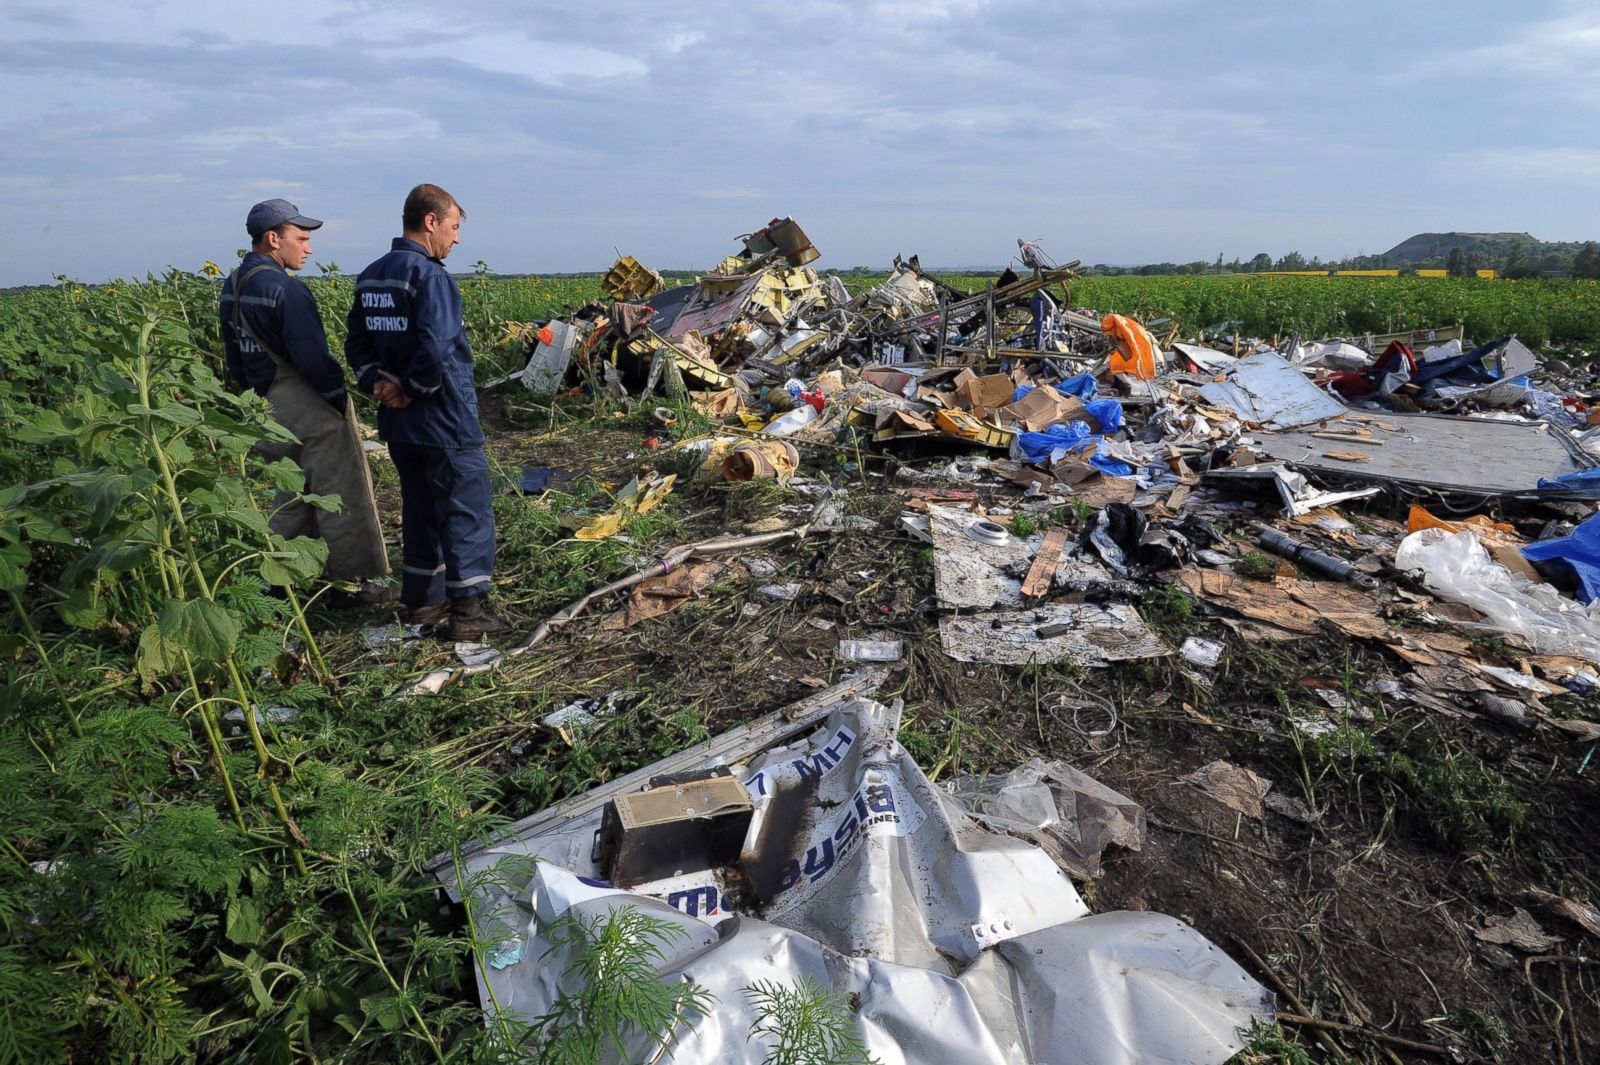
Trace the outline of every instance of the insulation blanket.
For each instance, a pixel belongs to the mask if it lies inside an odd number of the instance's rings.
[[[627,1061],[760,1063],[771,1049],[749,1035],[761,1016],[745,990],[760,980],[797,985],[807,976],[851,1001],[865,1046],[884,1065],[982,1065],[1223,1062],[1243,1046],[1239,1032],[1274,1008],[1270,994],[1191,927],[1167,915],[1127,912],[1091,915],[1069,878],[1037,846],[982,829],[928,779],[897,740],[898,710],[860,698],[840,704],[819,728],[798,743],[768,750],[733,768],[756,806],[738,870],[690,870],[624,891],[608,885],[591,855],[599,811],[495,846],[472,863],[480,874],[468,883],[480,934],[492,944],[479,971],[481,1001],[529,1022],[547,1011],[560,992],[576,993],[571,943],[553,950],[552,923],[630,906],[683,930],[654,965],[664,981],[694,980],[713,996],[706,1015],[681,1017],[673,1044],[659,1056],[641,1040]]]

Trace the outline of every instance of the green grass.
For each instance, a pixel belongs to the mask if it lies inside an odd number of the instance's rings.
[[[1466,744],[1435,727],[1427,726],[1404,732],[1378,725],[1371,730],[1348,720],[1332,730],[1316,737],[1308,744],[1308,760],[1318,772],[1318,787],[1335,781],[1350,795],[1374,794],[1381,803],[1398,811],[1442,844],[1474,853],[1492,848],[1505,856],[1516,853],[1517,834],[1528,822],[1529,804],[1512,784]]]
[[[1229,1061],[1229,1065],[1315,1065],[1315,1060],[1302,1044],[1291,1039],[1276,1023],[1257,1021],[1247,1033],[1248,1040],[1245,1049]]]
[[[1086,277],[1070,284],[1070,304],[1107,313],[1123,313],[1146,320],[1171,316],[1182,336],[1233,322],[1245,336],[1285,336],[1296,331],[1307,337],[1376,333],[1461,324],[1470,338],[1481,342],[1514,332],[1532,346],[1553,342],[1590,342],[1600,339],[1600,281],[1571,279],[1506,281],[1502,279],[1282,277],[1228,275],[1212,276]],[[980,290],[985,279],[955,276],[943,278],[959,288]]]
[[[1374,333],[1459,324],[1478,342],[1514,332],[1531,345],[1600,341],[1600,281],[1571,279],[1504,279],[1279,277],[1243,274],[1187,276],[1092,276],[1070,284],[1071,305],[1147,319],[1171,317],[1183,335],[1225,324],[1249,336],[1285,336],[1296,330],[1306,337]],[[598,275],[501,277],[484,273],[461,278],[468,328],[479,354],[492,354],[504,332],[502,323],[535,321],[565,314],[602,297]],[[128,305],[140,284],[81,285],[70,281],[59,288],[0,292],[0,309],[26,305],[94,309]],[[340,344],[351,293],[349,277],[306,278],[317,296],[331,340]],[[215,283],[173,270],[150,283],[187,289],[200,296],[193,307],[202,319],[214,315]],[[977,292],[991,279],[982,275],[937,275],[958,289]],[[855,293],[881,281],[881,275],[844,275],[847,286]]]

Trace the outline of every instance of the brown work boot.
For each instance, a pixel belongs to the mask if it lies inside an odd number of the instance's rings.
[[[490,605],[488,594],[449,600],[450,613],[448,629],[448,636],[455,640],[481,640],[503,634],[511,629],[510,623],[493,611]]]
[[[402,612],[402,622],[406,625],[417,625],[422,627],[424,631],[430,631],[445,624],[449,620],[450,608],[446,601],[441,601],[417,607],[405,607]]]

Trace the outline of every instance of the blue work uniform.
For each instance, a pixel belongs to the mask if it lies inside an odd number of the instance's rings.
[[[246,255],[235,273],[225,282],[219,302],[219,319],[229,377],[264,396],[278,375],[277,363],[261,344],[285,357],[302,379],[332,406],[343,413],[347,400],[344,371],[330,354],[325,330],[312,293],[303,282],[290,276],[283,266],[267,255],[253,251]],[[234,335],[234,299],[238,298],[245,328],[243,335]],[[232,287],[249,274],[242,293],[235,294]]]
[[[344,352],[362,391],[371,394],[382,370],[397,378],[412,404],[403,408],[380,407],[377,422],[380,437],[387,443],[402,485],[402,605],[414,608],[485,593],[489,588],[495,556],[494,523],[483,432],[479,421],[471,351],[464,326],[461,292],[441,262],[415,242],[403,237],[393,240],[391,251],[370,264],[357,279]]]
[[[334,581],[373,581],[387,576],[390,570],[366,458],[348,399],[343,367],[330,354],[323,324],[311,291],[269,255],[251,251],[224,284],[219,299],[219,317],[229,378],[267,397],[275,421],[295,437],[294,442],[260,441],[255,450],[268,459],[289,459],[304,472],[303,491],[280,490],[273,501],[269,520],[271,531],[285,539],[307,536],[323,540],[329,548],[323,576]],[[303,495],[339,497],[343,507],[329,512],[307,501]]]

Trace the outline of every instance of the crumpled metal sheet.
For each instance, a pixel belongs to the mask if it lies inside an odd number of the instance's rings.
[[[989,611],[977,614],[948,616],[940,619],[941,646],[947,656],[957,661],[1019,665],[1070,661],[1089,667],[1101,667],[1115,661],[1170,655],[1170,649],[1151,631],[1134,608],[1126,604],[1060,603],[1015,610]]]
[[[1201,395],[1209,401],[1235,411],[1245,420],[1273,429],[1287,429],[1340,417],[1349,409],[1310,382],[1302,372],[1275,353],[1259,353],[1238,361],[1229,372],[1225,381],[1209,383],[1200,389]]]
[[[935,546],[934,567],[935,589],[940,605],[948,609],[986,608],[1022,605],[1021,582],[1034,555],[1027,542],[1015,536],[1008,536],[997,545],[973,539],[968,530],[982,519],[971,511],[934,504],[928,507],[933,542]]]
[[[1128,605],[1052,604],[1024,608],[1021,586],[1042,537],[1024,540],[1011,534],[997,545],[976,540],[968,532],[979,516],[958,508],[929,504],[930,534],[933,540],[935,589],[941,608],[979,612],[946,616],[940,620],[941,645],[946,655],[958,661],[1006,664],[1051,663],[1068,660],[1091,666],[1103,666],[1112,661],[1165,655],[1170,652]],[[1040,630],[1062,629],[1052,635],[1041,635]]]
[[[1092,917],[1070,881],[1044,852],[1022,841],[982,830],[930,782],[897,740],[898,710],[859,697],[842,704],[804,741],[766,751],[733,770],[750,791],[757,812],[745,842],[745,882],[723,871],[691,870],[626,892],[606,885],[590,854],[600,807],[578,817],[532,819],[533,832],[473,858],[479,872],[497,855],[533,854],[545,859],[528,871],[499,870],[501,887],[479,879],[472,890],[480,923],[498,923],[479,998],[530,1020],[550,1006],[570,968],[541,933],[565,913],[592,914],[627,904],[674,923],[688,934],[665,950],[656,971],[665,980],[694,979],[715,996],[708,1016],[682,1018],[672,1047],[655,1060],[640,1046],[624,1061],[760,1063],[768,1049],[748,1036],[759,1017],[743,990],[760,979],[795,984],[807,974],[837,993],[859,996],[858,1022],[867,1049],[886,1065],[960,1065],[1221,1063],[1243,1046],[1238,1033],[1272,1009],[1271,995],[1191,928],[1159,913],[1112,913]],[[441,879],[454,884],[453,870],[440,869]]]
[[[536,346],[520,374],[521,381],[528,390],[543,394],[553,393],[559,390],[572,360],[572,352],[578,337],[579,327],[571,322],[555,320],[548,324],[552,334],[552,342],[548,344],[541,341]]]

